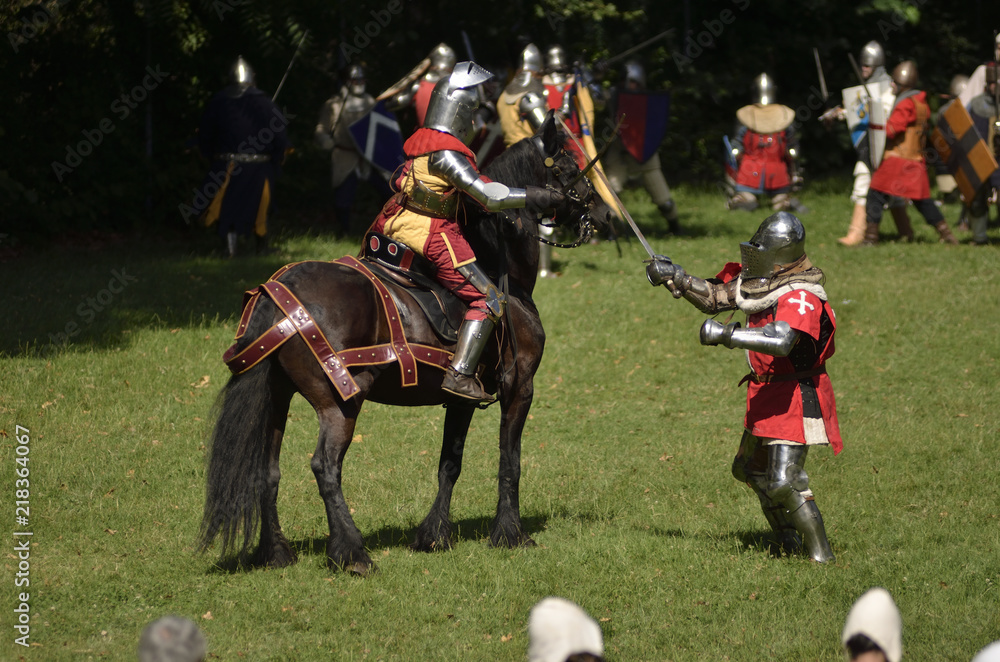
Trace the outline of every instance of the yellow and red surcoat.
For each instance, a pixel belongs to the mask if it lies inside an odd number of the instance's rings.
[[[460,153],[475,167],[475,156],[468,147],[454,136],[433,129],[419,128],[404,144],[404,152],[407,159],[394,183],[398,193],[386,203],[371,229],[406,245],[416,252],[432,261],[438,267],[437,278],[455,294],[472,306],[484,300],[483,295],[468,283],[464,276],[457,272],[457,268],[475,261],[476,256],[463,235],[457,219],[461,208],[461,193],[451,182],[431,172],[429,166],[430,157],[436,152],[448,150]],[[491,180],[481,175],[486,182]]]

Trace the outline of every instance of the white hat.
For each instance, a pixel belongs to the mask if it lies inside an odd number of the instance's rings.
[[[865,635],[881,648],[889,662],[900,662],[902,655],[902,622],[900,613],[889,592],[883,588],[873,588],[861,596],[853,605],[847,617],[842,636],[842,643],[846,646],[847,641],[853,636],[859,634]]]
[[[597,622],[573,602],[557,597],[547,597],[539,602],[532,608],[528,623],[529,643],[528,658],[530,662],[564,662],[568,656],[580,653],[588,653],[599,656],[603,655],[603,635]]]
[[[994,641],[993,643],[989,644],[977,653],[971,662],[1000,662],[1000,641]]]

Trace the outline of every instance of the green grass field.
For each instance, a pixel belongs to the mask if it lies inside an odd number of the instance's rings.
[[[838,561],[833,567],[770,554],[767,526],[752,491],[730,478],[729,466],[741,433],[745,391],[736,384],[747,369],[741,352],[699,345],[700,312],[644,281],[643,250],[635,239],[554,252],[561,278],[542,280],[534,291],[547,333],[546,353],[535,381],[535,400],[523,439],[521,513],[537,549],[490,549],[485,540],[496,502],[498,408],[476,414],[453,504],[455,549],[430,555],[409,551],[408,541],[433,500],[443,411],[366,405],[344,467],[345,494],[380,572],[363,580],[325,568],[326,519],[309,465],[318,427],[310,406],[295,399],[283,447],[279,512],[301,560],[279,571],[224,571],[194,549],[203,501],[206,444],[214,399],[229,375],[220,357],[231,341],[242,295],[285,262],[354,254],[358,241],[287,229],[277,240],[282,256],[224,261],[179,242],[128,242],[97,249],[55,248],[0,264],[5,332],[0,340],[0,480],[8,521],[0,596],[0,660],[129,660],[144,625],[167,612],[189,616],[204,628],[214,660],[522,660],[527,649],[526,618],[532,604],[551,593],[575,600],[602,624],[608,660],[842,660],[838,638],[847,612],[858,595],[876,584],[890,589],[904,617],[904,660],[968,660],[985,644],[1000,637],[1000,365],[1000,247],[945,246],[912,210],[917,243],[896,243],[888,214],[880,246],[846,250],[834,241],[846,230],[851,204],[842,191],[811,190],[802,195],[809,256],[824,272],[838,322],[837,353],[829,363],[846,450],[814,449],[806,466]],[[767,211],[726,213],[717,194],[682,189],[676,192],[686,236],[672,239],[641,191],[625,199],[655,248],[701,277],[734,260]],[[28,524],[16,524],[16,468],[30,468]],[[30,593],[30,648],[15,644],[19,593]],[[28,461],[17,465],[18,425],[29,430]],[[13,546],[32,532],[27,572]],[[953,224],[959,207],[945,206]]]

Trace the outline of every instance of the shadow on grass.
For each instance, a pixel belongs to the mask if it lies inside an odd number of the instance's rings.
[[[408,549],[416,536],[417,526],[405,527],[388,526],[370,533],[363,532],[366,550],[373,552],[385,549]],[[461,519],[452,523],[452,545],[466,541],[488,542],[490,527],[493,517],[486,517]],[[250,554],[243,557],[217,560],[206,570],[206,574],[239,574],[266,569],[250,562]],[[289,540],[290,545],[299,558],[299,562],[308,557],[325,557],[328,536]],[[548,518],[544,516],[522,517],[522,527],[525,533],[532,535],[544,530]],[[451,550],[442,550],[443,554]]]

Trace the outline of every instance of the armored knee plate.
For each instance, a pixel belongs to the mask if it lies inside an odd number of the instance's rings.
[[[783,506],[787,512],[787,519],[800,535],[808,555],[814,560],[821,563],[836,561],[826,535],[822,517],[808,489],[808,477],[803,468],[808,449],[805,445],[795,445],[777,444],[768,446],[768,469],[766,495],[776,504]]]
[[[457,268],[458,272],[463,276],[481,293],[485,295],[488,315],[494,323],[502,317],[506,302],[506,297],[498,289],[485,272],[475,261]]]

